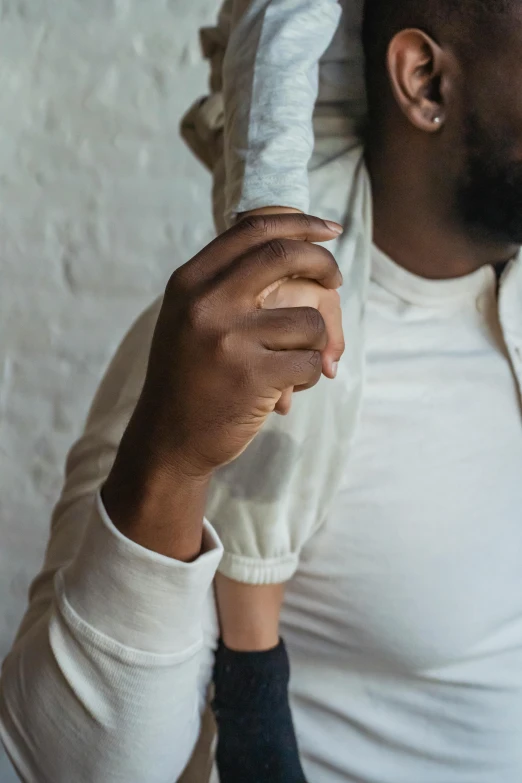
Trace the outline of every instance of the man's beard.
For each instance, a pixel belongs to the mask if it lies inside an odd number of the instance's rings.
[[[457,197],[460,214],[465,223],[473,232],[487,240],[518,245],[522,244],[522,162],[514,161],[512,154],[513,146],[500,131],[489,131],[476,113],[470,112],[467,118],[465,142],[466,148],[466,160],[465,171],[458,184]]]

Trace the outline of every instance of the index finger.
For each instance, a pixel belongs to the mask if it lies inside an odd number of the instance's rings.
[[[243,219],[226,232],[215,239],[189,262],[191,278],[193,274],[200,281],[209,280],[217,273],[226,269],[238,258],[256,247],[276,239],[291,239],[312,242],[322,242],[332,240],[341,234],[344,229],[338,223],[301,213],[293,214],[251,215]]]

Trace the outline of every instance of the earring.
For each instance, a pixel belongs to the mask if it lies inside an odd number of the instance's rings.
[[[440,125],[442,120],[441,119],[440,115],[435,115],[432,120],[434,124]]]

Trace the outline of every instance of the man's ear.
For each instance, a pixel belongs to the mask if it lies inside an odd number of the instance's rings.
[[[446,118],[446,106],[444,101],[447,58],[440,46],[428,35],[417,29],[405,29],[396,34],[390,43],[387,56],[387,66],[392,89],[396,100],[402,111],[414,126],[425,132],[436,132],[443,126]]]

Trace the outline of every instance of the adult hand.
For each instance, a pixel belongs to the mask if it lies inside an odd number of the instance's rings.
[[[322,352],[328,342],[324,317],[309,304],[300,302],[297,292],[286,295],[280,282],[300,278],[299,290],[305,291],[302,281],[314,281],[325,291],[335,292],[343,280],[330,251],[311,243],[333,238],[339,231],[336,225],[314,217],[290,215],[248,217],[218,238],[188,263],[175,272],[169,281],[153,341],[148,372],[140,404],[154,416],[157,448],[162,450],[165,461],[184,466],[192,473],[203,475],[232,460],[244,450],[276,407],[284,391],[294,387],[308,387],[318,382],[322,369]],[[279,309],[265,309],[267,296],[274,296]],[[308,300],[319,299],[315,292]]]
[[[299,279],[279,280],[266,294],[263,307],[271,309],[295,307],[311,307],[319,311],[325,323],[327,336],[327,341],[322,353],[322,362],[323,374],[330,379],[336,376],[338,363],[344,351],[344,338],[342,324],[342,314],[339,296],[337,291],[325,288],[313,280]],[[300,210],[291,207],[269,206],[253,210],[240,216],[242,218],[258,215],[303,214]],[[284,415],[290,411],[293,392],[303,390],[290,388],[283,393],[276,406],[276,412]]]
[[[309,387],[319,380],[322,370],[322,353],[328,341],[324,317],[312,306],[297,306],[272,309],[264,307],[269,296],[275,296],[280,305],[285,293],[280,281],[314,281],[324,291],[335,292],[343,280],[334,258],[328,250],[312,243],[333,239],[342,230],[336,224],[300,214],[248,217],[219,237],[172,275],[168,284],[155,331],[143,391],[121,445],[115,465],[103,492],[110,516],[129,522],[129,504],[121,496],[141,492],[140,507],[157,508],[146,517],[159,517],[158,495],[172,503],[174,484],[178,506],[182,502],[196,507],[184,494],[186,486],[204,483],[216,468],[233,460],[248,446],[288,389]],[[165,546],[147,544],[167,554]],[[178,547],[167,550],[178,557]],[[292,303],[302,305],[298,296]]]

